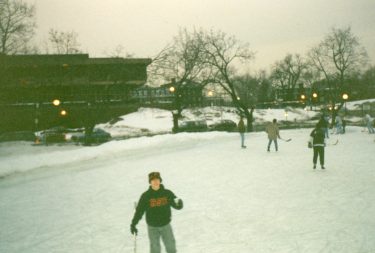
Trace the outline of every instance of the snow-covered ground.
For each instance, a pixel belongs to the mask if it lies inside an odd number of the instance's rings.
[[[355,101],[347,102],[346,106],[348,110],[360,110],[362,109],[362,105],[364,104],[368,104],[375,103],[375,98],[373,99],[359,100]]]
[[[282,137],[294,139],[288,143],[280,142],[280,152],[265,153],[266,137],[264,133],[247,134],[247,149],[240,149],[239,136],[235,133],[192,133],[170,134],[119,141],[113,141],[97,147],[31,147],[24,143],[10,143],[0,146],[0,172],[9,175],[0,179],[0,252],[12,253],[75,252],[133,252],[133,238],[130,234],[129,227],[133,212],[133,204],[147,187],[147,174],[151,171],[159,170],[167,187],[184,200],[185,206],[183,210],[173,212],[173,224],[179,252],[201,253],[325,252],[375,252],[375,169],[375,150],[374,135],[361,132],[361,128],[349,127],[347,135],[339,135],[339,145],[326,147],[326,160],[327,170],[312,170],[312,150],[306,147],[310,129],[281,131]],[[148,252],[148,241],[145,222],[143,218],[139,225],[138,252]],[[338,136],[332,136],[329,142],[334,142]]]
[[[173,124],[171,111],[152,108],[141,108],[136,112],[122,116],[120,120],[113,124],[108,123],[96,125],[97,127],[103,129],[108,132],[114,137],[130,137],[150,135],[172,133]],[[239,118],[234,107],[218,107],[214,106],[212,107],[190,109],[183,110],[183,119],[180,121],[189,121],[202,120],[206,121],[209,126],[223,120],[231,120],[237,123]],[[299,109],[288,108],[287,110],[284,109],[257,109],[254,113],[255,122],[258,123],[270,122],[275,118],[280,121],[285,120],[301,122],[306,122],[320,114],[316,112]]]

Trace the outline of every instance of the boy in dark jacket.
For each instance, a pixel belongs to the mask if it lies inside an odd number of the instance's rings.
[[[162,179],[159,172],[153,172],[149,174],[149,180],[150,186],[148,190],[142,194],[138,203],[131,225],[131,234],[137,234],[137,231],[136,225],[142,217],[145,212],[146,214],[146,220],[148,227],[148,233],[150,241],[150,253],[161,253],[160,238],[163,240],[167,253],[176,253],[176,244],[171,225],[170,226],[171,218],[171,207],[179,210],[183,208],[183,204],[182,200],[177,198],[172,191],[165,189],[161,183]]]
[[[320,123],[318,123],[313,131],[312,131],[310,135],[312,139],[312,140],[309,141],[312,142],[314,152],[313,159],[313,169],[316,169],[316,165],[318,156],[319,156],[320,160],[321,169],[325,169],[324,164],[324,157],[325,139],[325,135],[324,126]]]

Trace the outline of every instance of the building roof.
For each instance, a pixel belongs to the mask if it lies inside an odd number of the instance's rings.
[[[135,64],[148,65],[151,63],[151,59],[147,58],[122,58],[118,57],[112,58],[89,58],[89,54],[42,54],[40,55],[0,55],[0,67],[7,66],[12,66],[16,67],[19,66],[52,65],[62,65],[66,64],[71,65],[86,65],[119,64]]]

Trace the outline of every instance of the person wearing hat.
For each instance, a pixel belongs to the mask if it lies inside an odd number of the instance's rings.
[[[325,169],[324,162],[324,150],[326,145],[325,142],[325,138],[324,125],[321,124],[321,122],[318,122],[313,130],[310,135],[310,143],[312,143],[313,149],[313,169],[316,169],[317,160],[319,155],[321,169]]]
[[[136,235],[138,232],[136,226],[141,219],[144,213],[146,213],[146,222],[148,226],[148,234],[150,242],[150,253],[161,253],[160,239],[162,239],[167,253],[176,253],[176,244],[171,224],[171,207],[178,210],[183,209],[183,203],[181,199],[177,198],[173,192],[165,188],[162,183],[162,179],[159,172],[151,172],[148,176],[150,186],[148,190],[141,195],[130,227],[131,233]]]

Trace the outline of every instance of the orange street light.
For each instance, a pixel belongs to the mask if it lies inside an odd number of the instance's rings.
[[[66,116],[67,115],[67,111],[66,110],[62,110],[60,113],[61,116]]]
[[[54,99],[52,102],[53,105],[55,106],[59,106],[61,103],[62,102],[58,99]]]

